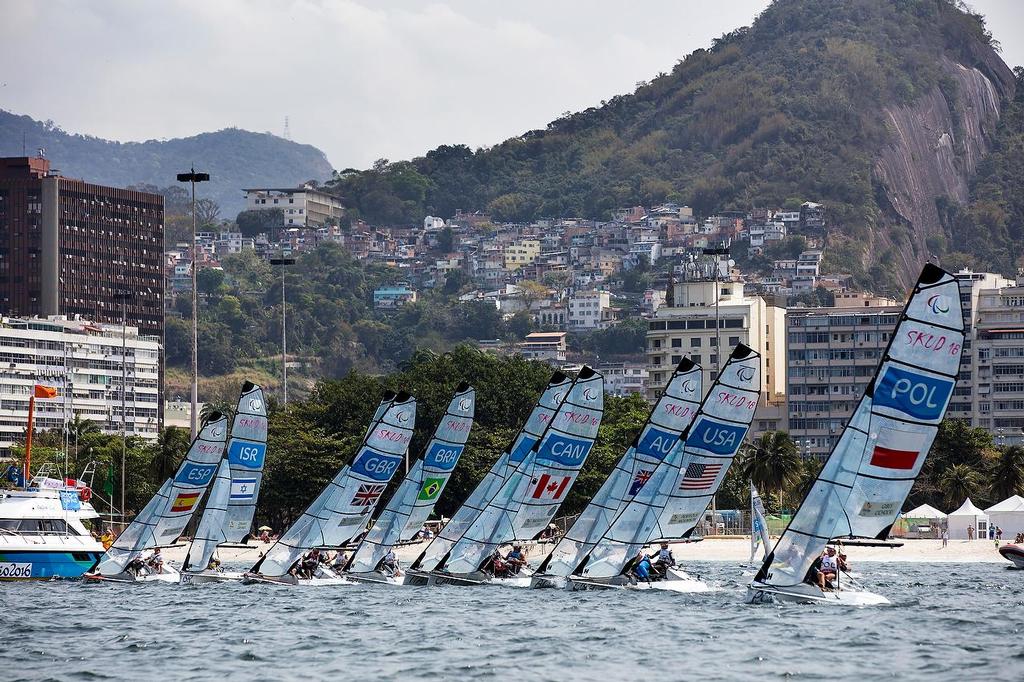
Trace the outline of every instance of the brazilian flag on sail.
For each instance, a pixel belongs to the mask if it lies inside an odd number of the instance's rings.
[[[417,498],[419,500],[430,501],[436,499],[440,492],[444,483],[445,479],[441,478],[426,478]]]

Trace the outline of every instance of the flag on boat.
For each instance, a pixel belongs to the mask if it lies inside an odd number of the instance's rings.
[[[231,483],[230,496],[230,500],[247,500],[254,497],[256,490],[257,479],[254,477],[250,478],[243,478],[233,479]]]
[[[531,496],[534,499],[545,499],[556,500],[560,499],[572,480],[572,476],[553,476],[545,474],[533,480],[534,487]]]
[[[426,478],[417,498],[420,500],[432,500],[436,498],[442,489],[446,479],[442,478]]]
[[[644,486],[650,479],[653,473],[653,470],[639,470],[633,480],[628,492],[629,496],[636,496]]]
[[[360,485],[352,500],[352,505],[359,507],[368,507],[374,505],[386,487],[386,484],[360,484]]]
[[[196,503],[201,495],[201,492],[190,492],[188,493],[179,493],[172,504],[171,511],[176,512],[190,511]]]
[[[715,481],[723,465],[694,462],[688,465],[685,472],[682,480],[679,486],[679,490],[704,490],[710,488]]]

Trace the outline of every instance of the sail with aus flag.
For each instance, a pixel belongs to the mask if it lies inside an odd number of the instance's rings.
[[[568,576],[606,532],[613,520],[627,502],[635,497],[650,479],[658,465],[671,451],[696,414],[702,395],[702,368],[685,357],[673,373],[640,432],[596,494],[537,570],[538,575]]]
[[[476,519],[482,510],[508,477],[525,458],[542,435],[559,407],[565,399],[573,380],[561,372],[555,372],[513,442],[498,458],[481,481],[449,521],[412,565],[413,569],[428,571],[436,569]]]
[[[401,484],[354,553],[346,569],[348,573],[366,573],[376,570],[380,562],[398,541],[411,539],[420,529],[432,511],[460,458],[472,427],[475,408],[475,390],[463,381],[456,390],[423,453]]]
[[[643,489],[621,511],[603,537],[572,573],[593,580],[606,580],[620,576],[644,545],[655,539],[686,537],[701,518],[722,481],[745,436],[758,402],[761,384],[761,355],[744,345],[739,343],[704,398],[693,422],[679,443],[659,465]]]
[[[384,406],[382,416],[373,423],[351,464],[343,467],[313,503],[252,568],[251,573],[272,578],[284,577],[304,552],[316,547],[339,547],[362,532],[381,495],[403,461],[410,442],[415,422],[416,400],[404,391]]]
[[[446,563],[439,568],[448,574],[457,576],[474,574],[483,570],[496,549],[506,542],[532,538],[544,530],[568,494],[594,443],[603,414],[604,377],[585,365],[540,440],[502,486],[463,537],[453,548]]]
[[[917,280],[873,379],[801,505],[752,582],[747,599],[755,600],[765,593],[782,597],[793,592],[807,598],[824,597],[817,587],[803,583],[812,564],[830,540],[843,537],[885,538],[897,517],[929,451],[950,400],[959,370],[965,331],[958,281],[952,274],[928,263]]]

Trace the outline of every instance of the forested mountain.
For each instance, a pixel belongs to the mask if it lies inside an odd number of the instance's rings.
[[[188,170],[192,165],[211,174],[210,184],[201,186],[202,195],[218,202],[225,216],[232,217],[245,206],[241,188],[265,186],[286,186],[311,180],[321,181],[331,176],[332,168],[322,151],[310,145],[298,144],[267,133],[256,133],[233,128],[163,141],[119,142],[66,132],[51,121],[42,122],[0,110],[0,156],[35,155],[40,147],[44,148],[54,167],[69,177],[80,177],[92,182],[120,187],[144,184],[165,187],[174,184],[176,174]]]
[[[992,148],[1001,110],[1014,98],[1015,77],[1000,57],[982,19],[956,0],[777,0],[750,27],[738,29],[690,55],[636,90],[486,149],[474,151],[462,145],[442,146],[410,161],[379,162],[370,170],[343,172],[334,185],[360,215],[374,223],[410,222],[426,214],[449,216],[457,209],[485,209],[502,221],[575,215],[607,220],[609,208],[671,200],[690,204],[700,215],[719,210],[783,205],[794,199],[826,202],[833,231],[829,239],[830,269],[851,271],[882,289],[898,289],[930,254],[941,258],[949,254],[953,227],[939,217],[970,200],[971,180],[983,156]],[[1009,269],[1015,257],[1003,242],[964,246],[987,263]]]

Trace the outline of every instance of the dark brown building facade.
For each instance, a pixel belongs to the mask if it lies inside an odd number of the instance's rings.
[[[163,337],[163,198],[159,195],[91,184],[52,173],[48,159],[19,157],[0,159],[0,313],[11,316],[61,315],[120,325],[122,318],[122,291],[127,293],[127,325],[138,327],[141,334]]]

